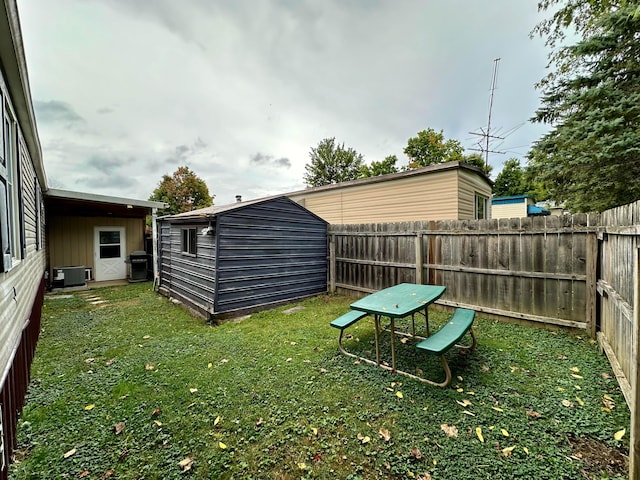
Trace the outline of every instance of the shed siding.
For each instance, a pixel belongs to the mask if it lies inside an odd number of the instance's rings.
[[[458,200],[458,220],[475,219],[475,200],[476,194],[482,196],[487,199],[488,208],[490,208],[490,199],[492,192],[491,186],[479,176],[469,171],[461,169],[457,170],[458,180],[457,198]]]
[[[137,218],[85,217],[63,216],[54,216],[49,219],[49,228],[50,268],[57,267],[83,265],[94,269],[94,226],[114,226],[125,227],[126,247],[126,254],[136,250],[144,250],[144,220]]]
[[[424,175],[396,179],[392,181],[359,185],[351,185],[327,191],[294,194],[289,197],[298,202],[304,201],[305,207],[332,224],[378,223],[385,222],[449,219],[458,219],[458,174],[456,169],[434,172]],[[469,218],[473,218],[473,212]]]
[[[287,199],[281,198],[228,212],[219,217],[217,226],[218,244],[218,277],[215,311],[221,313],[257,307],[326,292],[327,286],[327,250],[326,223]]]
[[[520,203],[504,204],[496,204],[492,205],[492,219],[511,218],[516,218],[527,217],[527,205],[524,200]]]
[[[200,232],[202,228],[206,227],[208,223],[183,223],[173,224],[163,220],[160,227],[160,253],[161,287],[164,291],[188,304],[202,313],[213,313],[215,286],[215,236],[211,235],[201,236]],[[196,228],[198,234],[196,238],[196,256],[182,253],[182,230],[186,228]]]

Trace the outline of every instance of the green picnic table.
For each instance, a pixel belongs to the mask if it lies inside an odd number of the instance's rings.
[[[351,311],[332,321],[331,326],[340,329],[339,346],[340,351],[344,354],[395,372],[429,383],[440,386],[445,386],[450,383],[451,374],[443,354],[450,348],[469,330],[474,341],[470,348],[475,347],[476,341],[471,328],[475,312],[458,308],[450,321],[434,335],[430,334],[428,318],[428,307],[443,295],[446,290],[446,286],[403,283],[376,292],[356,301],[350,305]],[[395,335],[402,333],[395,330],[395,320],[411,316],[412,324],[411,337],[422,339],[417,348],[428,353],[439,355],[445,371],[445,381],[439,383],[428,380],[409,373],[397,370],[396,366],[395,343]],[[375,331],[376,361],[355,355],[345,350],[342,341],[344,330],[369,314],[374,317]],[[390,322],[389,329],[391,337],[391,367],[381,363],[379,339],[381,328],[380,322],[383,317],[388,318]],[[416,336],[414,316],[417,312],[425,316],[426,337]]]

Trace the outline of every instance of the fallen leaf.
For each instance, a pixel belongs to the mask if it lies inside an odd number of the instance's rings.
[[[507,457],[508,457],[512,454],[511,453],[515,448],[515,446],[509,446],[511,447],[507,447],[503,449],[502,448],[502,453]]]
[[[63,458],[66,459],[70,457],[76,453],[77,449],[75,448],[72,449],[63,454]]]
[[[492,410],[493,409],[496,411],[500,412],[504,412],[505,411],[501,408],[496,406],[492,406]]]
[[[561,355],[563,354],[559,355],[558,356],[557,358],[561,360],[566,360],[569,358],[565,355]]]
[[[509,434],[507,430],[503,428],[502,427],[501,432],[505,437],[509,437]]]
[[[150,335],[145,335],[144,337],[143,335],[143,339],[146,339],[144,340],[151,338]]]
[[[535,418],[541,418],[542,416],[541,414],[536,411],[531,410],[527,410],[526,412],[528,416]]]
[[[476,430],[476,434],[479,440],[484,443],[484,439],[483,437],[482,430],[480,427],[476,427],[475,432]]]
[[[570,371],[574,373],[579,373],[580,371],[581,370],[577,367],[572,367],[571,366]]]
[[[189,390],[192,394],[197,392],[199,390],[196,388],[190,388]]]
[[[570,408],[574,406],[573,402],[571,402],[568,400],[564,399],[563,401],[562,399],[562,405]]]
[[[475,392],[473,391],[468,391],[466,392],[468,396],[469,395],[475,396]]]
[[[151,371],[155,369],[154,365],[147,363],[145,367],[147,371]]]
[[[157,426],[161,427],[159,426],[162,426],[162,422],[158,420],[154,420],[154,422]]]
[[[286,359],[286,362],[291,362],[292,360],[292,358],[290,357]]]
[[[457,380],[461,382],[463,381],[463,377],[458,375],[457,378]]]
[[[121,452],[118,459],[121,461],[125,460],[128,455],[128,449],[126,448],[124,448]]]
[[[91,363],[95,361],[95,358],[88,358],[86,359],[85,360],[86,363]]]
[[[527,447],[523,447],[524,452],[527,454],[529,454],[529,451]]]
[[[391,436],[390,431],[384,428],[382,428],[379,430],[379,434],[384,441],[387,442],[390,440]]]
[[[397,391],[396,394],[397,397],[401,399],[403,398],[403,395],[401,391]]]
[[[406,344],[409,340],[408,338],[404,337],[403,336],[400,340],[400,341],[402,344]]]
[[[427,472],[426,472],[416,478],[418,479],[416,480],[432,480],[432,476]]]
[[[115,359],[110,359],[105,362],[106,367],[107,366],[108,366],[112,365],[115,361]]]
[[[490,368],[488,366],[484,365],[483,364],[482,369],[485,373],[486,372],[490,371]]]
[[[475,414],[467,410],[463,410],[462,413],[470,416],[475,416]]]
[[[608,395],[605,394],[603,397],[603,403],[605,407],[611,410],[615,407],[615,403],[612,398]]]
[[[161,409],[159,408],[155,408],[151,414],[152,418],[155,417],[159,416],[161,413]]]
[[[512,373],[513,373],[518,370],[518,367],[516,366],[510,366],[511,372]]]
[[[222,419],[222,417],[221,416],[217,416],[214,421],[214,426],[217,426],[220,422]]]
[[[576,397],[576,399],[577,403],[581,406],[584,406],[585,404],[585,402],[581,399],[578,397]]]
[[[78,474],[78,478],[83,478],[89,475],[90,473],[91,472],[85,469]]]
[[[328,371],[324,368],[320,368],[320,373],[322,374],[326,374],[327,372]]]
[[[84,409],[88,411],[89,411],[95,408],[95,405],[93,404],[91,404],[84,407]]]
[[[210,362],[209,362],[207,367],[210,368],[212,368],[213,364]]]
[[[107,470],[106,470],[100,478],[102,480],[104,480],[111,477],[115,472],[116,471],[112,468],[111,468]]]
[[[227,447],[227,445],[222,442],[219,442],[219,448],[222,449],[226,449]]]
[[[228,363],[229,360],[225,358],[224,358],[220,360],[220,364],[221,363],[223,364]]]
[[[441,424],[441,428],[448,438],[449,437],[457,437],[458,435],[458,430],[456,426],[454,425]]]
[[[455,400],[457,401],[455,402],[464,407],[466,407],[472,405],[472,403],[471,401],[467,399],[463,399],[462,401]]]
[[[321,461],[322,459],[322,454],[318,452],[316,452],[313,456],[313,461],[316,462],[316,463]]]
[[[361,443],[365,444],[370,442],[370,437],[368,436],[364,436],[358,432],[357,437],[361,442]]]
[[[571,376],[574,378],[579,379],[583,379],[584,377],[580,375],[572,373]]]
[[[263,418],[261,417],[256,421],[255,426],[259,428],[260,427],[263,425]]]
[[[611,379],[612,377],[611,375],[605,372],[606,373],[602,373],[601,375],[603,379]]]
[[[626,432],[626,429],[624,428],[621,430],[617,431],[614,435],[614,439],[617,440],[621,440],[624,436]]]
[[[186,458],[179,462],[178,466],[179,465],[183,472],[189,471],[191,468],[194,461],[194,458],[190,457],[186,457]]]
[[[312,427],[311,429],[314,436],[317,436],[318,432],[318,429],[316,427]]]
[[[305,470],[307,468],[306,463],[302,462],[300,463],[297,464],[297,465],[300,470]]]
[[[114,424],[113,431],[114,431],[116,435],[118,435],[124,430],[125,426],[125,422],[118,422],[115,426]]]
[[[419,448],[417,447],[412,447],[410,451],[410,455],[417,460],[423,459],[422,458],[422,454]]]

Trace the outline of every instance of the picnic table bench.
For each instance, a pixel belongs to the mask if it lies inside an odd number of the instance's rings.
[[[437,386],[445,387],[451,382],[451,373],[445,357],[446,352],[454,346],[471,349],[476,346],[476,339],[473,333],[472,326],[475,315],[473,310],[458,308],[448,323],[431,336],[429,330],[427,307],[444,293],[445,287],[407,284],[401,284],[378,292],[351,304],[351,310],[331,322],[331,326],[340,330],[338,342],[339,349],[342,354],[356,358],[360,360]],[[445,372],[445,381],[437,382],[402,371],[396,369],[395,349],[394,342],[396,333],[394,320],[411,315],[413,325],[413,314],[424,309],[427,338],[415,335],[415,325],[410,336],[423,340],[415,346],[420,351],[439,356]],[[363,318],[371,314],[375,317],[375,327],[376,361],[349,352],[344,348],[343,341],[345,330]],[[391,346],[392,362],[391,367],[380,362],[379,340],[380,318],[384,316],[390,319]],[[472,338],[472,345],[468,346],[455,345],[468,331]]]

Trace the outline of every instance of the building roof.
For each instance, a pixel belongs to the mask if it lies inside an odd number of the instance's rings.
[[[284,195],[292,196],[351,187],[351,186],[372,184],[396,180],[402,178],[417,176],[456,169],[462,169],[471,171],[477,174],[485,180],[489,185],[493,186],[494,182],[479,168],[463,162],[454,161],[437,164],[406,171],[358,179],[339,183],[307,188],[303,190],[288,192]]]
[[[514,195],[516,196],[511,196],[493,197],[491,200],[493,205],[524,203],[529,198],[529,195]]]
[[[45,194],[47,205],[51,213],[56,214],[76,216],[103,216],[126,217],[139,217],[147,215],[155,208],[165,208],[166,204],[162,202],[150,201],[101,195],[82,192],[78,192],[55,189],[49,189]]]

